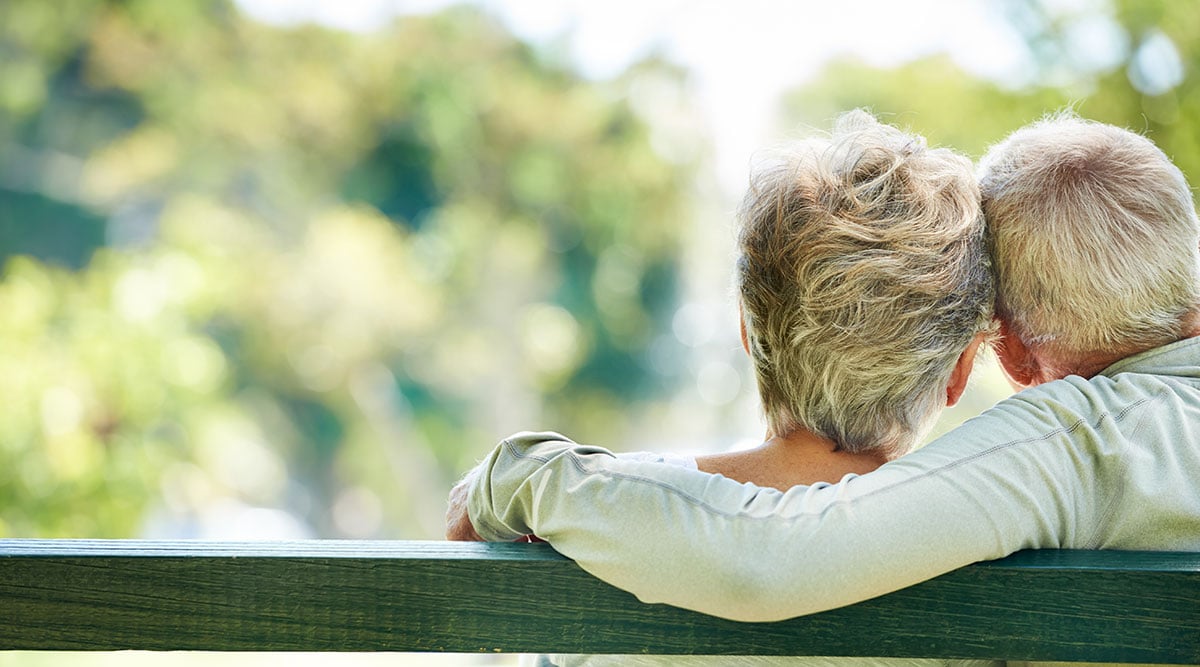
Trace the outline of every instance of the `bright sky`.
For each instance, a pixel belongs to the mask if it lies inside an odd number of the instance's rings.
[[[849,0],[814,2],[687,0],[474,0],[500,17],[519,36],[534,43],[565,42],[576,65],[583,74],[597,79],[611,76],[654,49],[693,71],[703,114],[712,127],[719,181],[731,193],[741,192],[750,153],[775,140],[772,114],[780,93],[814,76],[828,59],[848,53],[877,66],[893,65],[931,53],[946,52],[966,70],[1010,84],[1022,84],[1024,73],[1032,71],[1023,41],[1002,17],[999,3],[982,0],[905,0]],[[451,4],[450,0],[237,0],[240,7],[250,15],[267,23],[288,24],[309,21],[353,31],[370,31],[395,15],[428,12]],[[1057,0],[1059,5],[1088,5],[1090,0]]]

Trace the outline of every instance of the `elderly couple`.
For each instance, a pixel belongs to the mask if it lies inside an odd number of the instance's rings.
[[[984,157],[974,175],[969,160],[854,111],[839,118],[830,136],[794,143],[757,171],[740,210],[738,278],[743,344],[753,361],[768,428],[764,443],[753,451],[678,460],[652,455],[618,455],[550,433],[523,433],[504,441],[451,493],[448,538],[508,540],[535,534],[593,574],[650,602],[667,603],[731,619],[766,621],[817,612],[887,593],[965,565],[1030,548],[1200,550],[1200,230],[1190,190],[1180,171],[1147,138],[1064,113],[1016,131]],[[939,411],[960,398],[979,346],[993,344],[1004,371],[1023,390],[919,450],[911,451]]]

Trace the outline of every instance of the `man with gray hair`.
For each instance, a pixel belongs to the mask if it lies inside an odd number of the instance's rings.
[[[992,253],[998,281],[997,313],[1005,333],[1001,359],[1011,380],[1028,387],[1072,375],[1090,378],[1122,359],[1196,335],[1200,305],[1200,234],[1190,190],[1180,171],[1147,138],[1112,126],[1088,121],[1067,114],[1016,131],[984,157],[978,169],[984,210],[992,238]]]
[[[802,486],[779,492],[688,469],[616,458],[607,450],[560,441],[505,441],[491,454],[465,492],[469,523],[452,511],[450,537],[480,536],[498,541],[534,533],[592,573],[651,602],[663,602],[737,620],[771,621],[830,609],[894,591],[977,561],[996,558],[1027,548],[1096,548],[1200,551],[1200,329],[1200,226],[1184,176],[1154,144],[1131,132],[1065,115],[1019,130],[989,153],[979,166],[984,208],[992,234],[1004,341],[999,358],[1014,383],[1029,387],[914,453],[835,484]]]

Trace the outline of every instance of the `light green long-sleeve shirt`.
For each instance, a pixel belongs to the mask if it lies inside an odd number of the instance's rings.
[[[830,609],[894,591],[976,561],[997,558],[1024,548],[1097,548],[1200,551],[1200,339],[1188,339],[1123,360],[1089,381],[1074,376],[1019,393],[921,449],[867,474],[781,492],[669,465],[621,460],[603,448],[579,445],[556,433],[521,434],[502,442],[484,462],[468,496],[469,514],[476,529],[485,539],[504,540],[533,532],[601,579],[628,590],[646,602],[667,603],[731,619],[767,622]]]

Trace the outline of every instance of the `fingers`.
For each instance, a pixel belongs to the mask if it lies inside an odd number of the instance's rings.
[[[482,537],[476,532],[470,520],[467,505],[467,498],[469,485],[468,480],[464,479],[453,488],[449,495],[446,516],[446,539],[454,541],[484,541]]]

